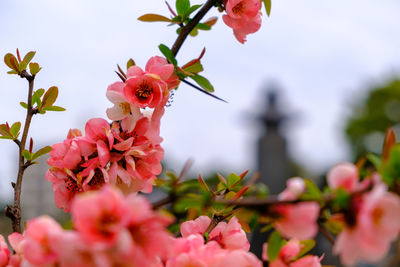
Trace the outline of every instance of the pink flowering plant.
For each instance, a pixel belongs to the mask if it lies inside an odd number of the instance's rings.
[[[354,266],[358,261],[377,262],[388,254],[392,242],[399,238],[400,224],[400,147],[391,128],[386,134],[382,155],[368,154],[356,163],[340,163],[330,169],[326,177],[327,186],[321,191],[310,179],[295,177],[288,179],[286,189],[277,196],[268,195],[256,181],[256,177],[246,178],[247,172],[226,176],[218,175],[218,182],[212,182],[199,175],[197,180],[185,180],[191,162],[186,163],[180,175],[163,170],[162,163],[164,156],[160,126],[172,93],[183,83],[219,100],[210,81],[199,73],[204,70],[201,62],[205,49],[194,59],[182,65],[177,63],[177,55],[187,37],[196,35],[203,30],[210,30],[218,18],[214,17],[201,21],[211,9],[216,8],[223,13],[222,19],[240,43],[244,43],[248,35],[254,33],[261,27],[263,16],[262,5],[269,17],[271,8],[271,0],[209,0],[201,5],[191,5],[190,0],[176,0],[175,9],[166,3],[171,15],[145,14],[138,20],[149,22],[166,22],[177,27],[178,36],[171,48],[163,44],[159,44],[160,54],[150,57],[144,68],[136,65],[133,59],[129,59],[125,68],[118,67],[116,80],[105,89],[106,98],[111,102],[109,107],[105,107],[105,118],[93,118],[87,121],[84,131],[72,128],[61,142],[41,148],[34,148],[33,138],[28,139],[30,125],[34,116],[52,111],[65,111],[55,104],[59,89],[54,86],[46,90],[34,88],[35,77],[41,69],[38,63],[31,62],[36,52],[29,52],[22,58],[17,48],[16,55],[6,54],[3,60],[10,69],[8,73],[17,75],[28,82],[28,101],[19,103],[27,112],[23,129],[21,122],[0,124],[0,138],[12,140],[19,148],[19,160],[16,181],[12,183],[14,190],[14,204],[6,206],[6,214],[11,220],[13,233],[6,238],[0,234],[0,266],[154,266],[161,267],[216,266],[262,266],[266,262],[272,267],[322,267],[323,255],[308,254],[316,243],[314,239],[319,231],[332,243],[332,250],[345,266]],[[71,215],[71,228],[64,228],[53,219],[45,215],[34,218],[25,223],[21,221],[21,190],[25,170],[48,152],[48,167],[45,179],[52,184],[56,206]],[[259,227],[263,233],[269,231],[269,237],[262,250],[262,255],[259,259],[251,252],[247,235]],[[155,186],[166,192],[166,197],[152,203],[145,197]]]

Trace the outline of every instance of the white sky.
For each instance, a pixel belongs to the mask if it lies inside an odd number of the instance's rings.
[[[204,173],[213,168],[236,171],[255,168],[254,144],[257,137],[256,129],[247,119],[246,114],[257,113],[265,97],[263,90],[265,82],[276,79],[281,85],[288,113],[295,113],[297,117],[288,135],[293,157],[316,172],[348,157],[342,129],[351,104],[366,91],[366,85],[380,82],[400,72],[400,2],[396,0],[341,0],[331,1],[309,0],[273,0],[271,18],[264,16],[261,30],[248,38],[248,42],[243,46],[235,40],[230,29],[220,20],[211,32],[201,32],[197,38],[189,38],[178,56],[178,61],[182,64],[198,56],[204,46],[208,49],[203,59],[204,74],[213,84],[217,95],[229,101],[229,105],[218,102],[184,85],[176,92],[172,107],[168,108],[162,123],[163,143],[169,163],[178,170],[189,156],[195,158],[195,171]],[[107,86],[118,79],[114,72],[117,63],[123,65],[131,57],[143,68],[149,57],[159,54],[157,47],[161,42],[171,46],[176,37],[174,28],[161,23],[142,23],[135,19],[145,13],[169,14],[163,1],[117,0],[113,1],[87,0],[0,0],[0,55],[14,51],[17,46],[23,54],[31,50],[38,51],[35,59],[43,68],[36,80],[36,88],[58,86],[60,90],[58,104],[66,108],[66,112],[34,117],[31,133],[37,144],[46,145],[48,141],[59,142],[64,139],[69,128],[83,128],[86,121],[93,117],[105,117],[105,109],[111,105],[104,96]],[[26,82],[14,76],[6,75],[6,65],[0,63],[0,122],[24,120],[24,110],[17,104],[26,98]],[[11,142],[0,140],[0,160],[3,164],[0,170],[0,195],[10,188],[8,179],[15,176],[16,146]],[[222,16],[215,11],[211,15]]]

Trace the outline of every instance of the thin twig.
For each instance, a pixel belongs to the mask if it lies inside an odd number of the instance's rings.
[[[325,226],[320,223],[318,223],[319,230],[324,237],[333,245],[335,241],[331,234],[328,231],[325,227]]]
[[[11,218],[13,231],[21,233],[21,196],[23,176],[26,169],[30,164],[26,165],[25,160],[22,153],[25,148],[26,142],[31,121],[32,117],[34,114],[32,107],[32,97],[34,85],[34,79],[35,77],[29,74],[25,70],[20,73],[20,78],[25,78],[29,84],[28,96],[27,105],[27,112],[23,132],[22,136],[20,141],[14,139],[14,142],[18,145],[19,149],[19,166],[18,170],[16,183],[14,185],[14,205],[11,207],[7,205],[6,212],[7,216]]]
[[[219,0],[208,0],[193,18],[191,21],[182,28],[178,37],[173,45],[171,50],[172,52],[175,56],[178,54],[179,50],[187,37],[200,21],[206,14],[218,1]]]

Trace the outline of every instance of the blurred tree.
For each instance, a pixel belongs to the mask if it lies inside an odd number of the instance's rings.
[[[385,130],[389,127],[394,127],[397,136],[400,136],[400,79],[392,79],[381,87],[373,88],[368,95],[366,99],[356,104],[350,117],[346,125],[346,136],[351,146],[353,155],[357,159],[362,156],[367,152],[381,153]]]

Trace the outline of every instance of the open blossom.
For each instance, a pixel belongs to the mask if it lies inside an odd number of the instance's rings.
[[[44,266],[47,264],[51,264],[55,263],[58,259],[58,255],[57,248],[54,241],[61,235],[63,230],[60,225],[51,218],[46,216],[35,218],[28,221],[26,229],[24,233],[25,238],[24,251],[24,256],[26,260],[35,265]]]
[[[174,66],[168,63],[166,59],[159,57],[153,57],[148,61],[144,72],[139,66],[131,66],[127,72],[127,80],[125,81],[125,85],[123,89],[124,95],[129,103],[142,108],[148,107],[153,108],[161,104],[165,98],[169,98],[169,91],[175,88],[179,84],[179,80],[174,71]]]
[[[77,196],[72,203],[72,213],[74,225],[79,232],[86,243],[92,244],[111,245],[115,244],[118,234],[126,227],[128,220],[126,214],[128,210],[123,195],[119,192],[106,185],[100,192],[90,192]]]
[[[11,246],[15,253],[11,256],[8,263],[8,267],[10,266],[13,267],[18,267],[20,266],[23,259],[23,250],[25,242],[25,237],[19,233],[15,232],[8,236],[8,239]]]
[[[274,227],[283,235],[288,238],[292,238],[305,239],[313,238],[317,234],[318,228],[317,223],[317,219],[319,215],[320,208],[318,203],[314,202],[302,202],[304,203],[290,204],[278,204],[273,207],[273,211],[279,216],[274,223]]]
[[[210,232],[208,240],[217,242],[222,248],[231,250],[240,249],[247,251],[249,250],[250,246],[245,233],[243,230],[236,217],[232,217],[228,223],[224,222],[219,222],[215,228]],[[211,219],[207,216],[200,216],[195,220],[187,221],[181,224],[181,232],[183,237],[187,237],[194,234],[198,234],[203,235],[211,223]]]
[[[389,250],[390,246],[390,242],[394,240],[398,235],[400,231],[400,198],[396,195],[387,191],[386,187],[383,183],[379,183],[374,186],[372,191],[352,198],[351,208],[350,212],[354,218],[350,220],[346,220],[346,227],[337,237],[334,247],[334,253],[339,254],[342,262],[348,266],[352,266],[358,261],[376,262],[383,258]]]
[[[3,236],[1,234],[0,237],[0,267],[4,267],[8,265],[9,260],[10,256],[11,253]]]
[[[312,255],[308,255],[300,258],[301,259],[296,259],[301,251],[303,245],[301,243],[298,239],[291,239],[283,246],[279,252],[278,257],[274,260],[269,262],[269,267],[321,267],[321,258]],[[268,261],[267,248],[268,244],[266,242],[263,247],[263,260]]]
[[[247,35],[258,31],[261,26],[261,15],[260,11],[261,5],[261,0],[228,0],[225,5],[226,15],[223,15],[223,20],[225,24],[233,29],[235,37],[241,43],[245,43]]]
[[[248,267],[246,266],[259,267],[263,266],[261,262],[254,254],[248,252],[249,248],[249,243],[245,234],[240,225],[235,217],[231,218],[229,222],[220,222],[209,234],[207,243],[205,241],[204,234],[211,222],[210,218],[206,216],[201,216],[196,219],[182,223],[181,228],[182,238],[177,238],[173,240],[172,250],[167,260],[166,267],[212,266],[217,267],[227,266]]]

